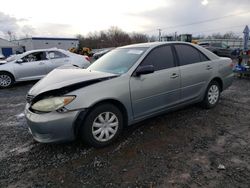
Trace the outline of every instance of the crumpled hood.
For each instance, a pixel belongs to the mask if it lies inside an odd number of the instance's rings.
[[[78,89],[89,85],[94,84],[103,80],[106,80],[110,78],[117,77],[117,75],[115,74],[108,73],[102,72],[92,71],[85,69],[81,69],[77,68],[75,69],[71,68],[73,69],[55,69],[42,79],[33,86],[28,93],[28,95],[36,96],[42,93],[44,93],[50,91],[66,92],[66,91]]]

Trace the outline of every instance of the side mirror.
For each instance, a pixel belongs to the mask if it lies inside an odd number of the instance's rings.
[[[136,69],[135,74],[135,76],[140,76],[140,75],[153,73],[155,70],[154,71],[154,66],[152,65],[147,65],[143,66],[140,66]]]
[[[16,63],[23,63],[23,60],[22,59],[18,59],[17,61],[16,59]]]

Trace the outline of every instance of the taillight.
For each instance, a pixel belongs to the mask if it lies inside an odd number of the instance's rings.
[[[86,60],[90,62],[90,57],[86,56],[84,56]]]
[[[232,61],[229,63],[229,67],[232,68],[234,67],[234,63]]]

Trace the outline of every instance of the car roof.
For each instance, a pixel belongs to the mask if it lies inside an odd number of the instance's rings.
[[[211,44],[208,42],[202,42],[198,43],[199,45],[206,44]]]
[[[191,43],[187,42],[175,41],[169,41],[167,42],[156,42],[142,43],[130,45],[125,46],[117,48],[119,49],[132,48],[141,48],[139,47],[144,48],[142,47],[152,49],[158,46],[160,46],[166,44],[184,44],[195,47],[196,48],[208,56],[211,60],[217,59],[220,58],[208,50],[196,44]]]
[[[25,51],[27,52],[22,53],[22,55],[24,55],[36,52],[45,52],[53,50],[60,51],[64,51],[64,50],[56,48],[50,48],[46,49],[40,49]]]
[[[153,48],[161,45],[168,44],[187,44],[192,45],[192,44],[187,42],[173,41],[170,41],[166,42],[154,42],[142,43],[129,45],[121,47],[119,48],[135,48],[140,47]]]
[[[56,50],[60,50],[62,49],[54,48],[50,48],[46,49],[39,49],[26,51],[25,53],[28,52],[29,53],[36,52],[47,51]]]

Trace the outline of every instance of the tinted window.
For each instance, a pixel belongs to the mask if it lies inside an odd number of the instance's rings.
[[[211,46],[216,47],[222,47],[222,44],[220,43],[212,43]]]
[[[204,61],[208,61],[208,58],[196,49],[194,47],[187,45],[175,45],[175,47],[179,60],[181,66],[195,63]]]
[[[146,57],[143,61],[141,65],[153,65],[156,71],[159,70],[165,69],[169,68],[174,67],[174,58],[172,53],[171,46],[161,46],[163,47],[158,47],[152,50]]]
[[[205,61],[209,61],[209,59],[203,54],[199,52],[201,60],[201,62]]]

